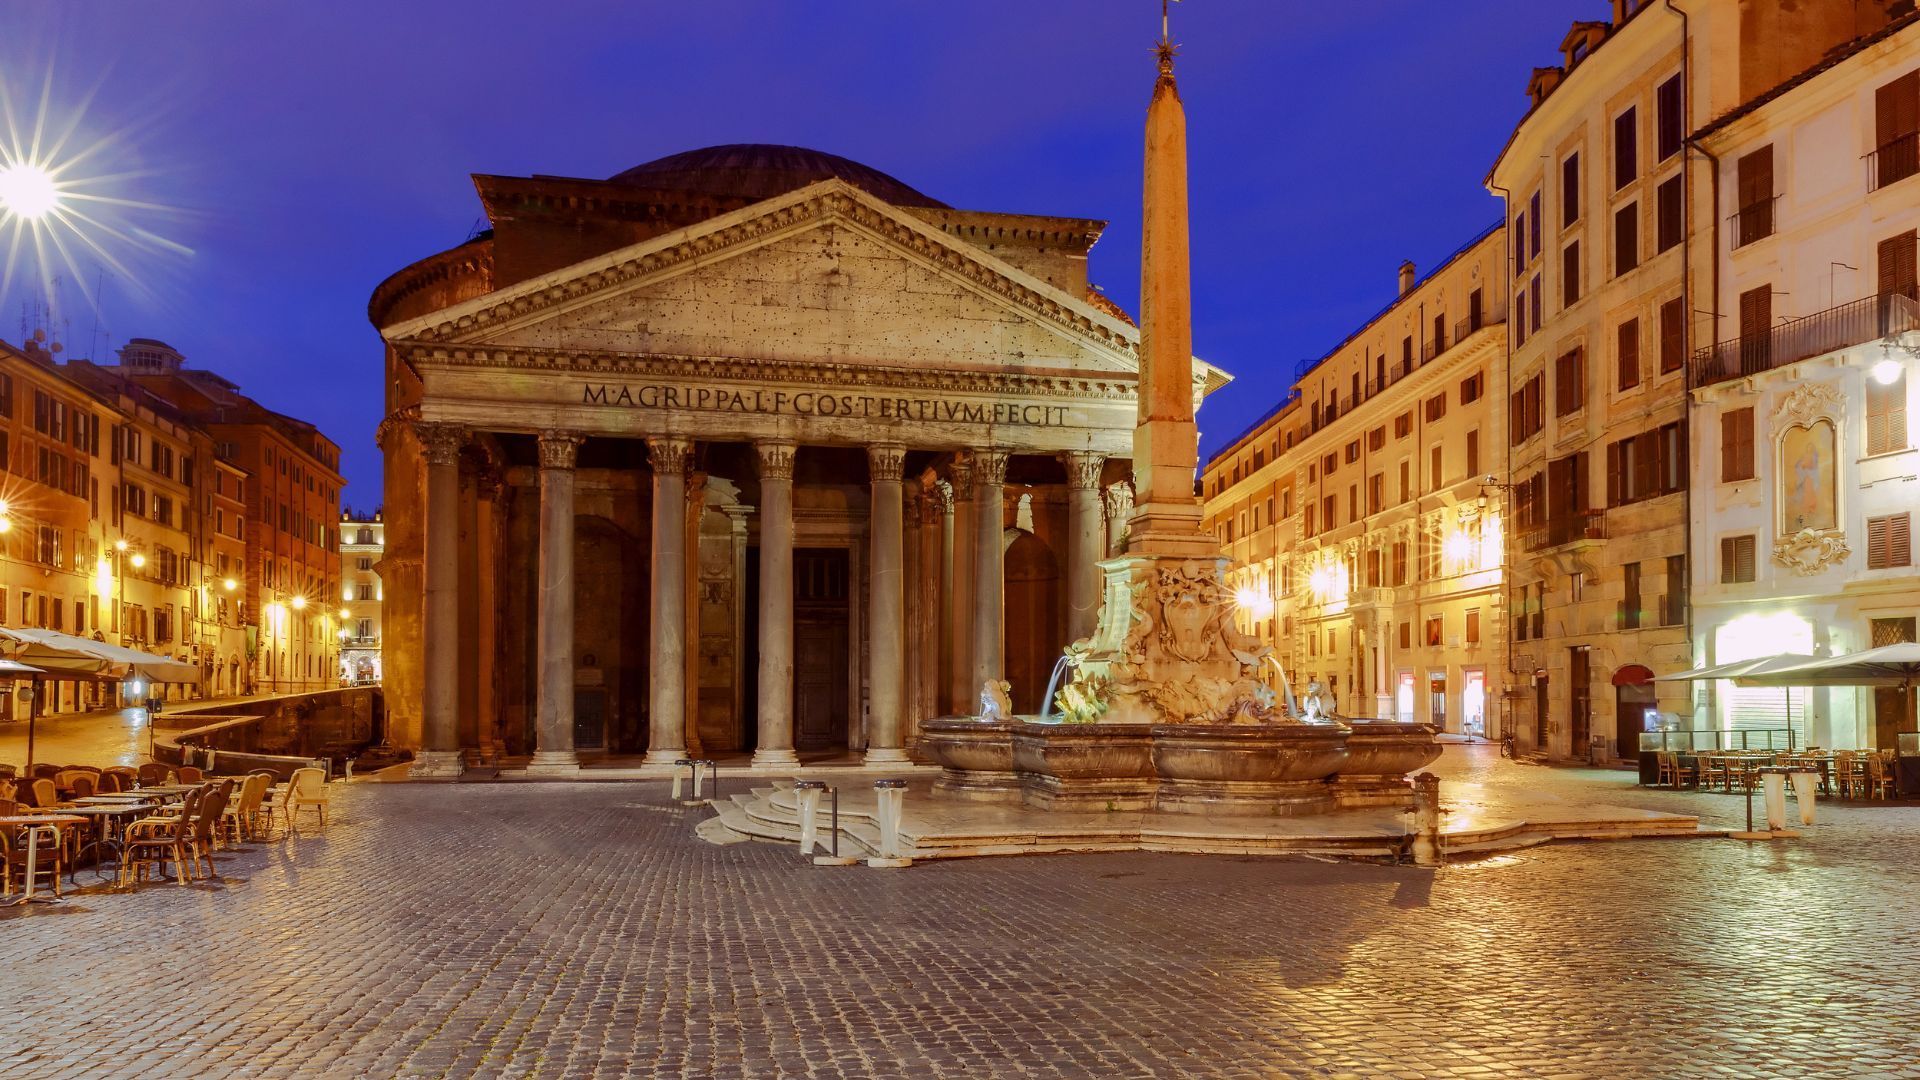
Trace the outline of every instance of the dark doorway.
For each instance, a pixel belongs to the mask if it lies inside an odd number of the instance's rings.
[[[760,549],[754,546],[747,553],[746,578],[743,584],[744,618],[738,670],[742,685],[740,730],[743,750],[754,751],[758,749],[759,660],[758,645],[760,638]]]
[[[1648,730],[1646,713],[1656,707],[1656,692],[1651,680],[1651,671],[1635,665],[1628,677],[1645,681],[1619,681],[1626,671],[1616,675],[1616,736],[1615,758],[1622,760],[1635,760],[1639,752],[1641,733]]]
[[[1545,672],[1536,672],[1535,681],[1534,725],[1534,746],[1543,753],[1548,750],[1548,728],[1550,709],[1549,679]]]
[[[1875,727],[1874,748],[1884,750],[1897,748],[1897,733],[1916,731],[1911,701],[1912,691],[1899,687],[1875,687],[1874,692],[1874,715]]]
[[[1591,685],[1590,654],[1588,646],[1575,646],[1569,648],[1569,700],[1570,756],[1585,757],[1590,754],[1591,718]]]
[[[574,629],[575,745],[578,750],[601,750],[627,754],[644,752],[647,742],[650,574],[647,546],[608,519],[584,515],[576,518],[575,582],[591,584],[593,602],[576,603]],[[529,642],[537,642],[537,625],[530,628]],[[537,671],[529,682],[537,687]],[[586,599],[586,586],[582,584],[582,601]]]
[[[795,549],[794,558],[795,746],[801,750],[843,747],[847,744],[849,712],[849,561],[846,549]]]
[[[1039,713],[1052,669],[1064,649],[1059,565],[1048,545],[1033,534],[1020,529],[1006,550],[1004,565],[1004,661],[1007,680],[1011,683],[1010,700],[1017,715]]]

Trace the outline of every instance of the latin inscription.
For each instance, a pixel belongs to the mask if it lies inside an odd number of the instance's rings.
[[[644,408],[820,417],[1052,427],[1066,425],[1068,407],[1010,402],[981,403],[939,399],[826,392],[667,386],[654,384],[635,386],[587,383],[583,388],[583,404]]]

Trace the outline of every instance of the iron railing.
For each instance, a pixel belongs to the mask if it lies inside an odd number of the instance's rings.
[[[1523,527],[1520,531],[1519,540],[1523,550],[1534,552],[1583,540],[1601,540],[1606,538],[1605,509],[1589,509],[1553,517],[1542,523]]]
[[[1742,208],[1728,218],[1732,245],[1736,249],[1773,235],[1775,228],[1774,210],[1777,196],[1770,196]]]
[[[1743,336],[1700,349],[1694,355],[1693,385],[1703,386],[1764,372],[1803,360],[1911,330],[1920,329],[1920,308],[1911,297],[1895,293],[1871,296],[1784,323],[1765,332]]]
[[[1920,172],[1920,133],[1909,133],[1897,137],[1866,156],[1868,164],[1868,191],[1874,191]]]

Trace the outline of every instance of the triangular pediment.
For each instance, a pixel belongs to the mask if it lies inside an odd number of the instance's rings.
[[[699,357],[969,369],[1127,374],[1137,371],[1137,330],[1123,321],[839,180],[828,180],[664,236],[589,260],[385,330],[388,339],[524,353]]]

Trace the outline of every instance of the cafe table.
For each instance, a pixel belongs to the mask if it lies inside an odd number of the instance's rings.
[[[90,845],[96,856],[95,871],[97,879],[108,876],[104,869],[106,859],[99,857],[104,850],[112,853],[117,872],[126,844],[121,834],[122,822],[117,819],[135,816],[156,809],[159,804],[152,801],[144,801],[78,806],[66,809],[64,813],[89,818],[98,825],[95,837]],[[70,867],[69,880],[74,883],[77,867]]]
[[[28,846],[23,895],[3,901],[5,905],[23,905],[29,903],[53,903],[59,901],[59,896],[35,896],[35,879],[37,868],[38,839],[43,832],[50,833],[56,848],[62,841],[61,827],[88,823],[89,818],[59,813],[0,816],[0,827],[23,826]]]

